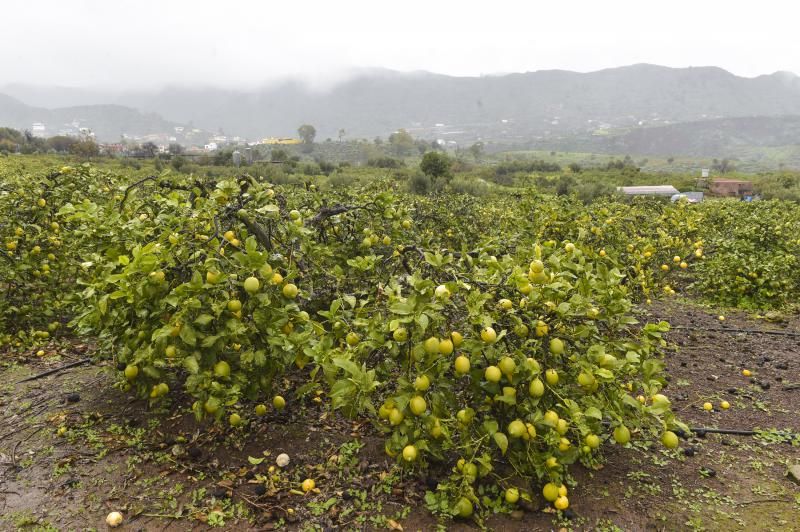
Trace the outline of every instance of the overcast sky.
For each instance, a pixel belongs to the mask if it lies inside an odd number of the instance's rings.
[[[784,70],[800,73],[800,10],[789,0],[609,0],[574,1],[515,0],[394,0],[285,0],[281,1],[207,0],[31,0],[4,2],[0,16],[0,84],[19,83],[141,88],[166,84],[257,85],[273,79],[300,76],[322,84],[338,78],[347,69],[370,67],[429,71],[457,75],[474,75],[554,69],[587,71],[642,62],[678,67],[715,65],[747,77]]]

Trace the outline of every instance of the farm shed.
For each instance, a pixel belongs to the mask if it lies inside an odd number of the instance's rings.
[[[660,196],[671,197],[679,192],[676,188],[670,185],[656,185],[652,186],[633,186],[617,187],[617,191],[629,196]]]
[[[740,197],[753,194],[753,185],[750,181],[727,179],[714,179],[710,185],[710,193],[717,196],[730,197]]]

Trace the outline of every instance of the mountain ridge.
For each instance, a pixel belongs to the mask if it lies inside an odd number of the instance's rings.
[[[641,63],[587,72],[554,69],[510,74],[457,77],[422,71],[408,73],[385,69],[366,69],[324,91],[296,79],[286,79],[257,89],[171,86],[149,91],[119,91],[112,94],[86,91],[31,90],[27,92],[37,104],[83,102],[96,98],[110,105],[120,105],[137,110],[157,123],[156,116],[166,124],[187,124],[210,131],[220,131],[253,139],[269,136],[294,136],[299,125],[307,122],[317,127],[317,138],[336,137],[343,128],[348,138],[368,138],[387,135],[402,127],[419,137],[454,139],[462,144],[479,140],[506,139],[514,141],[586,134],[598,131],[682,123],[732,117],[800,115],[800,76],[782,71],[753,77],[741,77],[715,66],[677,68]],[[25,86],[11,86],[11,97],[24,96]],[[4,116],[0,104],[0,124]]]

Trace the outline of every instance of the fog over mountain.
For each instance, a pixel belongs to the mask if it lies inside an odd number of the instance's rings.
[[[737,76],[717,67],[669,68],[645,63],[587,73],[553,70],[480,77],[456,77],[424,72],[404,73],[387,70],[366,70],[326,90],[315,89],[300,81],[283,81],[260,89],[246,90],[174,86],[152,91],[101,91],[10,85],[0,88],[0,92],[17,100],[0,99],[0,124],[25,129],[34,121],[61,120],[90,117],[99,138],[115,140],[121,134],[189,124],[198,128],[256,139],[266,136],[293,136],[300,124],[311,123],[318,129],[318,140],[335,136],[343,128],[348,138],[374,138],[404,128],[423,138],[453,138],[463,143],[480,139],[518,142],[577,135],[601,136],[606,132],[726,118],[800,116],[800,77],[783,71],[751,78]],[[791,135],[772,132],[772,137],[791,141]]]

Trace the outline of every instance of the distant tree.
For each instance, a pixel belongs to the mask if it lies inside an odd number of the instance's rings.
[[[391,134],[389,138],[390,150],[396,155],[401,157],[406,156],[412,153],[415,147],[415,142],[412,136],[404,129],[401,129]]]
[[[582,168],[578,163],[574,162],[569,164],[569,169],[574,173],[580,173],[582,170]]]
[[[15,144],[19,144],[24,142],[24,136],[18,131],[14,129],[5,127],[0,127],[0,140],[6,140],[10,142]]]
[[[48,138],[46,142],[48,148],[57,152],[65,153],[70,151],[70,147],[78,141],[73,137],[61,135]]]
[[[712,163],[712,170],[724,174],[729,173],[735,169],[733,163],[729,159],[725,158],[721,160],[714,159]]]
[[[316,130],[313,125],[307,124],[302,124],[298,129],[298,134],[302,140],[304,144],[312,144],[316,135]]]
[[[69,152],[81,158],[89,158],[99,156],[99,147],[95,141],[91,139],[85,139],[76,142],[69,147]]]
[[[375,146],[379,146],[383,145],[383,140],[380,136],[376,136],[373,141],[373,142]]]
[[[232,151],[224,150],[218,150],[213,156],[212,162],[216,166],[226,166],[232,164]]]
[[[568,175],[561,175],[558,180],[556,184],[556,194],[561,196],[569,194],[571,189],[573,189],[577,183],[574,178]]]
[[[340,143],[342,142],[345,135],[346,135],[346,131],[344,128],[340,128],[338,131],[338,139]]]
[[[287,151],[283,149],[278,148],[271,151],[271,161],[276,162],[285,162],[289,160],[289,155]]]
[[[382,168],[391,168],[393,169],[402,167],[404,164],[402,160],[401,160],[386,156],[385,156],[367,160],[366,164],[371,167]]]
[[[476,161],[480,159],[483,153],[484,149],[484,144],[481,142],[477,142],[472,144],[468,149],[471,154]]]
[[[667,159],[668,164],[672,164],[675,160],[675,158],[671,156]]]
[[[184,153],[184,147],[177,143],[170,143],[168,147],[168,150],[170,154],[174,156],[176,155],[180,155]]]
[[[180,171],[185,165],[187,161],[184,157],[180,155],[176,155],[171,159],[170,164],[176,171]]]
[[[158,151],[157,145],[152,142],[146,142],[141,145],[139,152],[144,156],[151,158],[155,156]]]
[[[431,147],[431,145],[427,142],[421,139],[419,139],[415,141],[415,145],[420,155],[422,155],[428,151]]]
[[[452,161],[448,155],[443,153],[431,151],[424,154],[420,164],[420,170],[426,175],[430,177],[434,183],[442,178],[449,179],[451,172]]]

